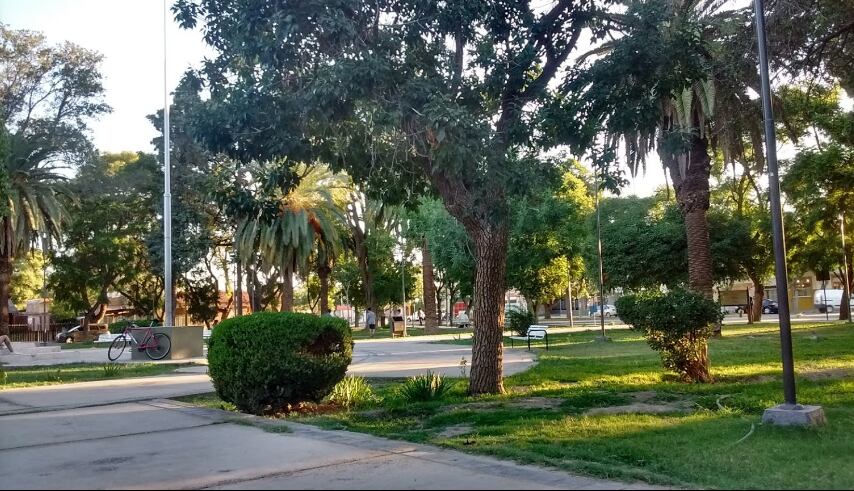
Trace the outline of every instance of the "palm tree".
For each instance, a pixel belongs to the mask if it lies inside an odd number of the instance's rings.
[[[725,159],[732,159],[736,153],[729,150],[736,144],[723,136],[727,122],[721,117],[730,111],[721,111],[716,94],[721,85],[720,54],[728,48],[722,45],[737,31],[749,28],[749,18],[743,10],[723,10],[724,1],[716,0],[663,0],[634,4],[619,21],[632,27],[632,34],[608,43],[581,58],[603,55],[588,72],[569,85],[583,90],[582,103],[594,121],[603,123],[608,134],[606,146],[613,151],[621,144],[625,147],[625,158],[633,174],[644,168],[649,152],[656,151],[674,187],[677,203],[684,220],[687,239],[689,289],[712,298],[714,281],[707,213],[710,205],[711,150],[723,146]],[[729,90],[732,80],[726,80],[725,87]]]
[[[279,268],[282,276],[282,300],[280,306],[280,311],[294,311],[293,274],[299,270],[304,271],[308,268],[310,258],[315,255],[319,276],[321,280],[321,309],[328,308],[324,297],[328,297],[328,280],[331,269],[331,261],[339,249],[340,241],[336,225],[341,219],[341,212],[335,197],[335,190],[346,186],[346,177],[334,173],[324,166],[299,164],[295,170],[299,184],[288,192],[283,192],[280,187],[267,185],[261,186],[265,191],[252,208],[252,212],[243,217],[237,224],[236,246],[242,261],[247,264],[256,252],[268,268]],[[261,166],[256,164],[247,169],[258,180],[264,183],[272,182],[270,173]]]
[[[9,312],[8,308],[11,278],[13,271],[14,259],[26,254],[37,237],[47,235],[58,238],[60,233],[60,227],[65,215],[64,210],[58,198],[58,185],[65,179],[59,174],[56,166],[43,160],[29,158],[28,146],[25,140],[8,136],[0,126],[0,217],[2,221],[0,228],[0,334],[9,334]]]

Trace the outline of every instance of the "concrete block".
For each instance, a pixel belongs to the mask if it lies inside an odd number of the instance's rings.
[[[202,357],[204,356],[204,345],[203,334],[204,328],[200,326],[196,327],[187,326],[189,327],[158,327],[152,328],[154,333],[162,332],[168,335],[171,341],[171,349],[169,355],[164,359],[169,360],[179,360]],[[128,349],[132,349],[131,355],[132,361],[145,361],[149,360],[146,354],[134,348],[129,347]],[[137,339],[141,340],[145,336],[144,331],[140,331],[136,333]]]
[[[763,423],[781,426],[820,426],[827,423],[825,414],[821,406],[797,405],[782,404],[772,408],[766,409],[763,415]]]

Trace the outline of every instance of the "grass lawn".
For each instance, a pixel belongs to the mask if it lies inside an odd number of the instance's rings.
[[[118,378],[129,378],[161,375],[171,373],[183,365],[169,364],[153,364],[147,363],[123,365],[119,364],[78,363],[61,365],[28,367],[0,368],[0,391],[20,388],[93,381]],[[5,370],[5,379],[1,371]]]

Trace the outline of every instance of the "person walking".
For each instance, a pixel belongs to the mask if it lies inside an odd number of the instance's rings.
[[[370,332],[370,336],[373,337],[375,333],[376,329],[376,315],[369,306],[366,311],[365,317],[365,321]]]

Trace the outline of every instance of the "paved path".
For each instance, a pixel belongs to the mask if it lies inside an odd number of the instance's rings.
[[[0,489],[615,489],[644,488],[613,482],[590,479],[530,466],[524,466],[432,447],[405,443],[341,431],[327,431],[288,422],[291,433],[272,433],[246,424],[257,424],[258,419],[191,407],[165,400],[150,401],[25,414],[0,416]],[[232,424],[237,417],[242,424]]]
[[[376,377],[409,377],[430,370],[449,376],[460,376],[460,362],[464,357],[469,368],[471,363],[471,347],[448,344],[430,343],[432,341],[453,339],[450,335],[440,335],[394,339],[361,340],[356,342],[353,358],[349,373],[357,375]],[[10,367],[19,367],[76,363],[107,363],[107,350],[103,348],[64,350],[58,353],[30,354],[16,354],[0,356],[0,361]],[[510,375],[526,370],[534,363],[534,355],[522,349],[506,349],[504,359],[505,374]],[[206,358],[195,358],[181,362],[207,364]],[[130,362],[129,356],[126,352],[121,362]]]

